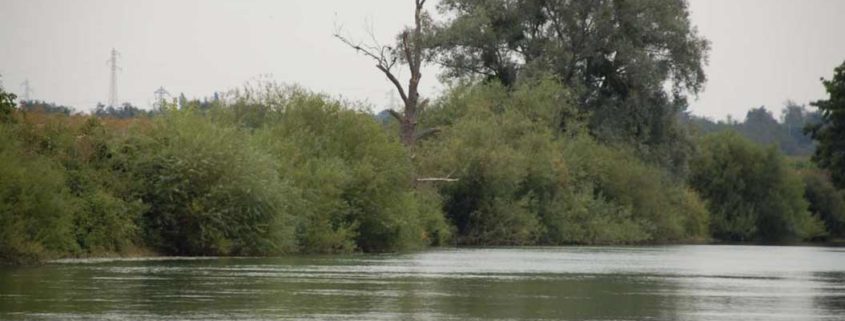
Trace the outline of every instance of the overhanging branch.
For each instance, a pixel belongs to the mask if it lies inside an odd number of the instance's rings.
[[[425,129],[421,131],[416,134],[416,139],[419,140],[423,139],[436,133],[440,132],[441,130],[440,128],[434,127],[436,128],[431,128]]]
[[[398,121],[400,121],[402,120],[402,116],[397,112],[391,109],[389,109],[387,110],[390,115]]]

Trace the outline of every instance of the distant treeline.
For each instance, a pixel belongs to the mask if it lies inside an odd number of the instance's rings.
[[[449,20],[435,22],[421,12],[425,1],[417,0],[416,27],[402,32],[399,45],[369,52],[403,98],[403,106],[377,116],[357,104],[296,88],[261,82],[207,101],[180,99],[149,113],[128,106],[96,109],[92,115],[73,114],[60,107],[17,105],[14,95],[0,91],[0,215],[0,260],[13,263],[32,262],[54,257],[143,254],[182,255],[263,255],[397,251],[440,245],[537,245],[711,242],[785,242],[818,241],[845,236],[845,160],[841,145],[845,114],[845,65],[837,69],[834,80],[823,82],[831,98],[817,103],[821,117],[788,106],[784,122],[778,124],[765,109],[752,110],[744,123],[718,123],[684,116],[688,94],[700,91],[706,78],[702,70],[709,45],[690,25],[685,1],[605,1],[535,2],[442,0],[439,8]],[[442,66],[449,86],[440,97],[420,98],[415,86],[422,78],[414,70],[423,59]],[[408,63],[412,76],[406,91],[390,70],[395,62]],[[805,125],[818,144],[812,161],[783,155],[806,155],[813,145],[799,128]],[[339,36],[359,52],[367,49]]]
[[[749,110],[744,121],[739,122],[729,118],[722,121],[714,121],[710,119],[693,115],[683,114],[682,119],[693,126],[696,130],[702,134],[731,130],[735,131],[751,141],[764,146],[773,145],[778,147],[784,154],[792,156],[811,156],[815,150],[815,143],[805,129],[809,125],[821,123],[822,117],[821,112],[808,110],[805,106],[788,101],[782,112],[781,121],[776,120],[770,111],[763,106]]]

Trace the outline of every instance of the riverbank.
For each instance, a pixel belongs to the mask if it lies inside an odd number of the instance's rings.
[[[404,255],[416,253],[423,253],[433,251],[506,249],[514,251],[534,251],[540,249],[566,249],[593,248],[597,249],[606,248],[640,248],[676,246],[680,247],[687,246],[723,246],[774,247],[845,247],[845,239],[838,239],[825,242],[799,242],[787,244],[748,243],[730,242],[714,242],[654,243],[643,244],[611,245],[583,244],[579,245],[548,245],[514,246],[505,247],[499,246],[465,246],[431,247],[421,249],[390,253],[381,253],[377,255]],[[14,264],[0,264],[0,266],[13,267],[31,267],[54,263],[100,263],[118,261],[156,261],[179,260],[209,260],[234,258],[239,259],[259,259],[263,257],[249,256],[177,256],[161,254],[148,249],[137,248],[129,253],[110,253],[95,255],[61,257],[48,259],[36,262],[30,262]],[[310,257],[352,257],[372,255],[364,252],[354,252],[341,254],[292,254],[276,256],[266,256],[262,258]]]
[[[596,139],[575,116],[560,120],[560,112],[573,111],[567,90],[554,80],[542,78],[508,89],[493,83],[473,83],[454,88],[429,107],[422,122],[442,130],[410,149],[395,138],[394,123],[380,120],[350,103],[300,89],[269,84],[256,90],[269,96],[265,101],[250,95],[212,102],[192,101],[166,107],[154,114],[120,119],[81,115],[62,115],[14,110],[0,128],[0,158],[0,262],[30,262],[59,257],[95,257],[103,253],[129,253],[140,247],[165,255],[210,256],[275,256],[294,253],[385,253],[447,245],[682,244],[709,240],[771,242],[795,242],[842,235],[845,210],[842,197],[822,171],[795,168],[773,149],[765,149],[729,132],[688,139],[690,154],[671,156],[684,164],[664,164],[636,149]],[[560,126],[574,130],[562,133]]]

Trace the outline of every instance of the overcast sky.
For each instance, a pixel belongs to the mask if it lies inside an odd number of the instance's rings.
[[[211,96],[214,91],[225,91],[266,74],[283,83],[295,83],[314,90],[371,103],[377,111],[391,102],[390,85],[365,57],[359,56],[331,37],[337,23],[350,35],[363,37],[370,25],[379,40],[390,41],[397,30],[412,20],[412,1],[382,0],[189,1],[182,0],[126,1],[102,0],[0,0],[0,72],[5,89],[22,93],[21,83],[28,79],[34,91],[31,98],[73,106],[80,110],[88,110],[108,98],[109,70],[106,62],[113,47],[121,53],[118,91],[119,99],[147,108],[154,99],[153,91],[162,86],[175,95],[183,92],[189,97]],[[712,43],[706,90],[690,104],[693,113],[721,119],[730,114],[741,120],[749,108],[764,105],[777,111],[788,98],[803,104],[824,97],[819,77],[831,78],[833,67],[845,61],[845,0],[691,0],[691,20]],[[424,95],[436,95],[439,88],[435,69],[429,67],[423,78]]]

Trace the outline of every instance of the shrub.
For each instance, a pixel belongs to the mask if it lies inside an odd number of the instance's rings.
[[[624,243],[648,241],[700,240],[706,238],[707,211],[695,194],[664,171],[643,162],[627,149],[604,146],[581,132],[582,127],[568,105],[567,94],[559,85],[547,80],[524,84],[509,92],[496,85],[471,85],[457,88],[425,114],[424,123],[443,128],[442,136],[424,142],[419,150],[421,171],[443,175],[451,173],[461,180],[441,186],[446,215],[456,226],[461,242],[467,244],[533,244],[539,242],[556,244],[579,243]]]
[[[733,132],[725,132],[705,136],[700,145],[700,153],[692,160],[690,184],[705,198],[712,215],[711,228],[714,238],[731,241],[752,241],[775,242],[807,239],[820,236],[824,230],[818,218],[810,215],[808,204],[803,198],[804,188],[798,175],[788,167],[784,159],[774,148],[762,149]]]
[[[635,156],[635,152],[621,147],[614,148],[599,144],[590,138],[581,136],[569,141],[563,154],[572,171],[572,175],[576,186],[592,187],[592,194],[599,195],[598,203],[609,202],[623,208],[609,213],[629,214],[619,216],[619,223],[630,227],[632,234],[644,236],[631,241],[649,240],[658,242],[675,241],[697,241],[706,239],[708,232],[706,226],[709,214],[696,194],[686,188],[682,182],[675,181],[669,173],[659,168],[647,164]]]
[[[384,132],[372,116],[322,96],[300,91],[296,91],[283,95],[267,95],[268,99],[276,97],[269,105],[274,106],[274,121],[255,133],[258,144],[273,155],[279,176],[296,186],[303,205],[297,215],[297,232],[301,250],[305,252],[346,252],[356,250],[374,252],[399,250],[441,243],[449,236],[449,229],[435,205],[437,201],[430,193],[415,190],[412,185],[414,174],[408,154],[395,137]]]
[[[292,249],[294,242],[291,215],[296,203],[294,190],[280,179],[271,158],[249,144],[249,137],[236,128],[215,124],[191,110],[170,110],[157,119],[148,137],[138,137],[126,142],[122,157],[133,162],[129,171],[139,184],[134,188],[149,208],[143,215],[144,233],[147,244],[168,254],[191,255],[261,255],[283,253]]]
[[[13,127],[0,124],[0,136],[7,138],[0,140],[0,193],[0,262],[13,263],[27,263],[62,254],[75,252],[77,248],[73,241],[71,215],[76,205],[65,184],[65,177],[60,165],[40,155],[27,152],[15,138],[16,134]]]
[[[832,237],[841,237],[845,236],[845,194],[834,187],[829,176],[820,170],[808,169],[800,171],[805,185],[804,197],[809,202],[809,211],[821,219]]]

